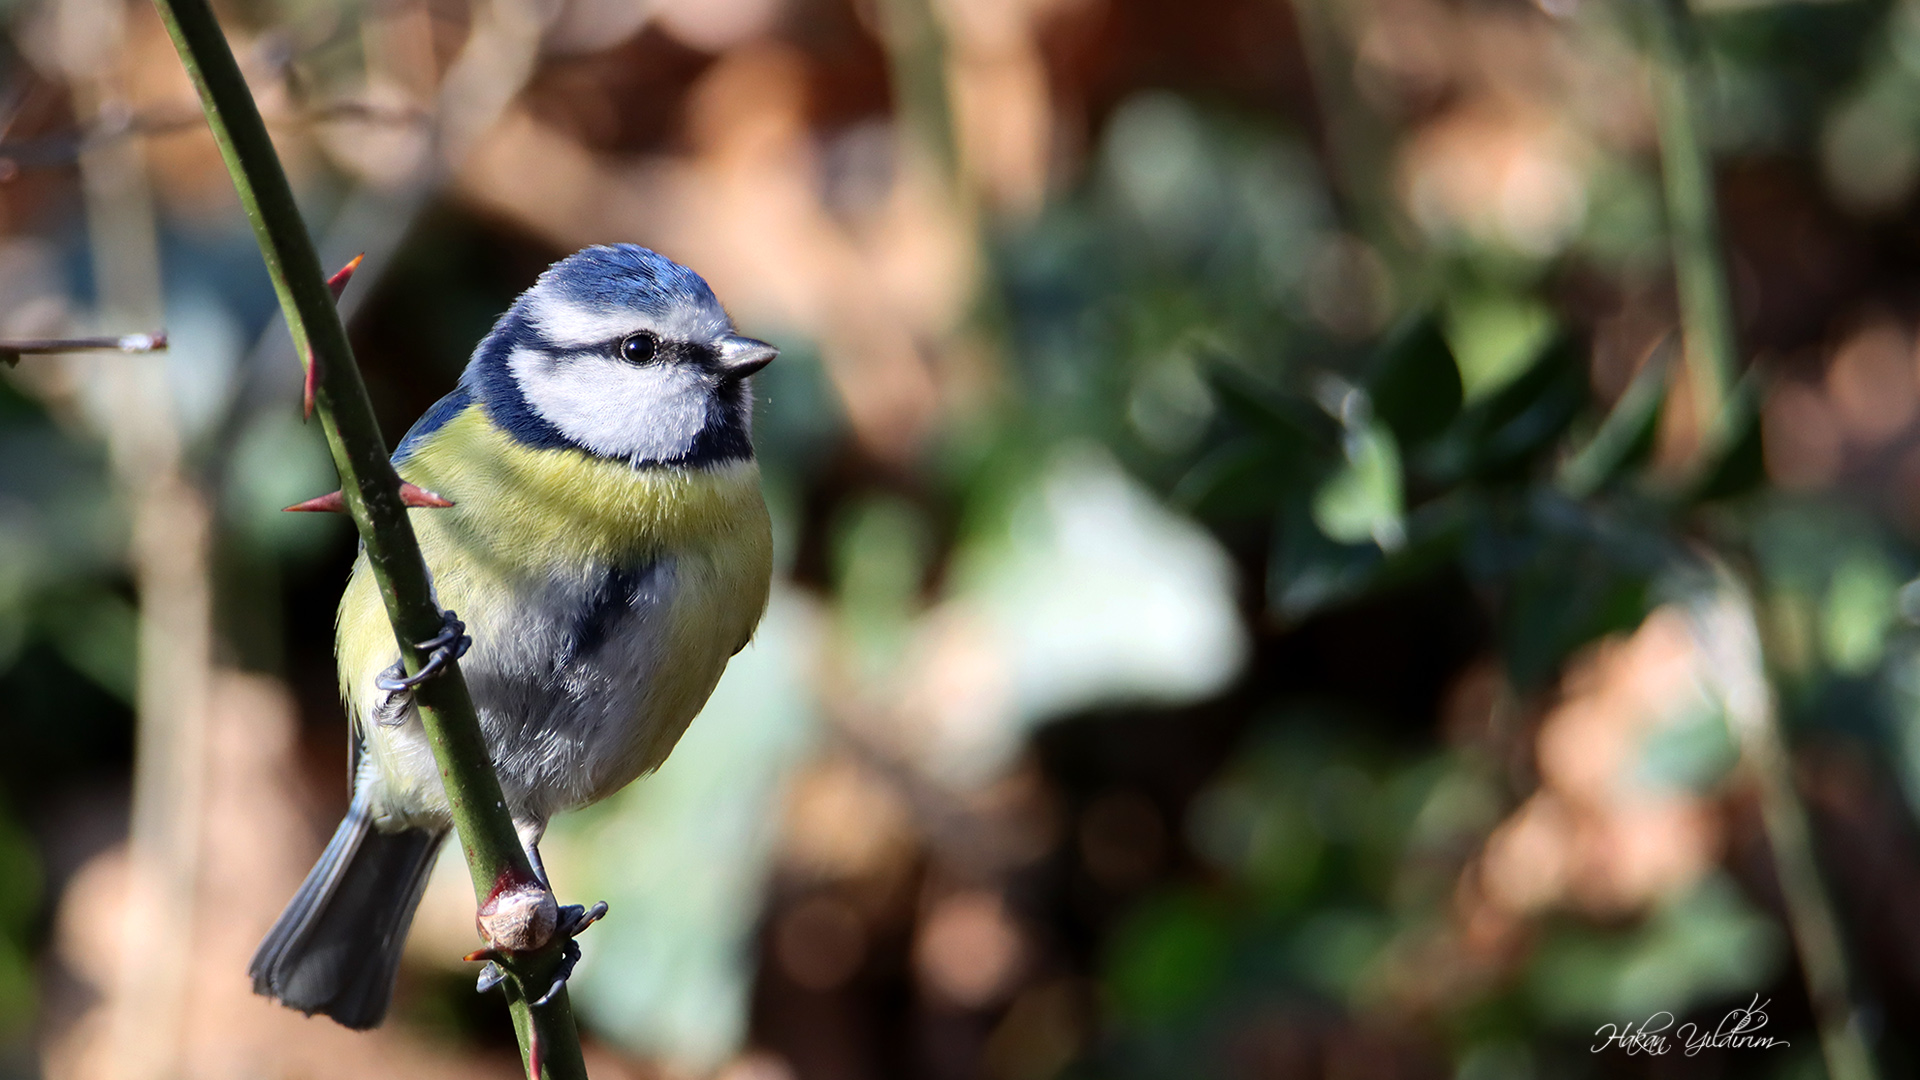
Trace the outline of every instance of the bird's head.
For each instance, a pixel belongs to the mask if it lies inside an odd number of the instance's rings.
[[[752,402],[746,379],[775,358],[774,346],[739,334],[706,282],[690,269],[643,247],[624,244],[589,247],[553,265],[515,302],[476,351],[462,384],[485,405],[493,420],[524,443],[545,448],[571,447],[602,457],[630,460],[634,465],[709,464],[752,457],[750,426]]]

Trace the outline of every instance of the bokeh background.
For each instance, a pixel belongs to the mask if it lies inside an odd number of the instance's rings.
[[[342,307],[390,440],[449,387],[489,322],[551,261],[589,242],[643,242],[705,274],[744,330],[784,349],[757,382],[757,438],[778,537],[778,585],[764,626],[663,771],[550,833],[547,860],[566,899],[610,901],[573,986],[595,1077],[740,1080],[1903,1076],[1920,1066],[1920,545],[1920,2],[1696,0],[1134,0],[232,0],[219,7],[330,266],[367,253]],[[336,485],[264,272],[180,65],[150,6],[122,0],[6,0],[0,51],[0,338],[168,329],[168,354],[28,357],[0,376],[0,1074],[53,1080],[513,1076],[516,1062],[500,1002],[473,994],[471,894],[458,864],[442,863],[414,929],[394,1018],[361,1036],[250,997],[244,963],[344,808],[346,741],[331,668],[332,614],[355,544],[345,521],[278,510]],[[1709,1026],[1757,999],[1780,1046],[1653,1058],[1593,1049],[1596,1029],[1665,1012]]]

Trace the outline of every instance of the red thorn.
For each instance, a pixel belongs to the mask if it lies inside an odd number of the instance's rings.
[[[356,256],[340,270],[329,278],[327,284],[336,302],[339,300],[352,276],[365,257],[364,253]]]
[[[320,512],[347,513],[343,492],[337,491],[286,507],[283,512]]]
[[[423,508],[448,508],[454,506],[453,502],[436,493],[419,487],[409,482],[403,482],[401,486],[401,495],[403,504],[410,507]]]
[[[314,410],[319,372],[318,357],[309,349],[303,389],[303,419],[310,419]],[[327,285],[334,300],[338,302],[354,273],[365,257],[364,253],[357,256],[328,279]]]
[[[427,508],[448,508],[456,505],[451,500],[410,483],[403,482],[401,489],[402,504],[410,507]],[[336,491],[284,508],[285,512],[320,512],[347,513],[343,492]]]
[[[498,961],[504,958],[498,950],[491,948],[483,948],[474,951],[464,956],[463,961],[467,962]]]
[[[318,378],[318,357],[310,351],[304,375],[303,394],[303,419],[310,419],[314,410]]]

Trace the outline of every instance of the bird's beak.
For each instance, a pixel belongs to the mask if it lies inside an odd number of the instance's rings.
[[[742,379],[762,369],[777,356],[778,350],[775,346],[759,340],[736,334],[729,334],[718,343],[718,359],[722,377],[729,380]]]

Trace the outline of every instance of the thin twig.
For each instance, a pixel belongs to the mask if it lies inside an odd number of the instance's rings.
[[[206,0],[156,0],[156,5],[200,96],[204,111],[260,246],[298,354],[317,362],[316,408],[342,481],[344,499],[364,542],[366,557],[391,621],[405,671],[417,675],[428,659],[417,643],[439,635],[443,625],[402,493],[330,290],[257,106]],[[484,743],[468,688],[455,663],[416,690],[417,709],[439,769],[476,893],[484,902],[505,887],[521,888],[538,880],[518,839]],[[573,1080],[587,1076],[565,987],[534,1007],[560,963],[562,941],[510,957],[505,989],[524,1059],[538,1043],[540,1071],[553,1080]]]
[[[1852,981],[1840,918],[1834,900],[1819,870],[1809,814],[1794,782],[1790,752],[1781,728],[1778,706],[1769,676],[1752,593],[1729,567],[1716,565],[1717,589],[1693,609],[1700,640],[1708,652],[1731,730],[1737,737],[1742,763],[1756,786],[1761,814],[1829,1076],[1834,1080],[1876,1080],[1879,1074],[1862,1029],[1861,1010],[1852,997]]]
[[[199,129],[205,121],[199,113],[163,113],[128,116],[73,131],[0,141],[0,162],[17,169],[59,167],[77,160],[88,147],[135,137],[168,135]],[[270,118],[268,122],[275,128],[316,126],[322,124],[348,122],[395,127],[425,127],[432,119],[427,110],[416,107],[393,107],[353,101],[340,101]]]
[[[1874,1080],[1878,1072],[1860,1027],[1839,915],[1819,871],[1808,814],[1793,781],[1789,746],[1783,733],[1755,619],[1751,592],[1722,567],[1720,595],[1706,637],[1724,650],[1716,666],[1725,685],[1727,711],[1740,742],[1742,760],[1756,782],[1766,832],[1829,1073],[1833,1080]],[[1647,19],[1666,206],[1686,361],[1694,393],[1702,462],[1721,455],[1750,396],[1736,392],[1736,347],[1731,299],[1721,242],[1710,155],[1700,136],[1696,79],[1699,39],[1685,0],[1649,0]]]
[[[93,336],[72,338],[0,340],[0,362],[12,367],[22,355],[59,354],[95,351],[116,351],[124,353],[148,353],[166,350],[169,344],[165,330],[156,332],[114,336]]]

